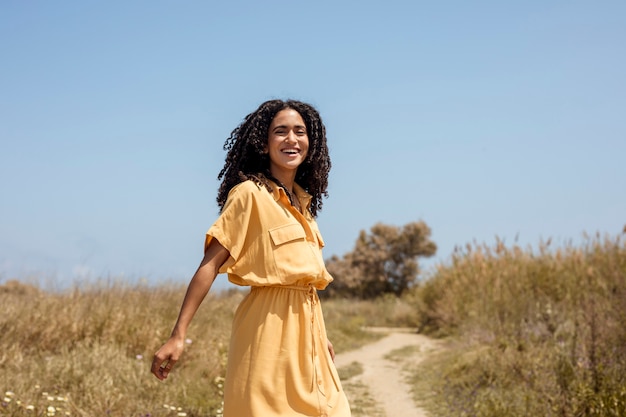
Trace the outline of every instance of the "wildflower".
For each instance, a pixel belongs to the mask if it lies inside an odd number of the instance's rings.
[[[54,401],[55,398],[52,396],[47,396],[46,400],[47,399],[49,401]]]
[[[177,416],[182,417],[188,416],[187,415],[187,413],[185,412],[179,412],[178,411]]]
[[[188,344],[192,344],[193,340],[192,342],[192,339],[188,338],[186,340],[185,338],[185,343]]]
[[[5,394],[6,397],[13,397],[15,395],[14,392],[10,391],[6,391]]]
[[[176,411],[176,407],[175,406],[171,406],[169,407],[171,411]]]
[[[8,397],[4,397],[3,399],[3,403],[7,403],[7,404],[11,402],[11,398]]]
[[[34,405],[28,405],[24,408],[28,411],[34,411],[35,407]]]
[[[163,407],[167,409],[171,408],[170,407],[168,404],[164,404]]]
[[[139,354],[137,354],[136,357],[137,360],[141,360],[143,359],[143,355]]]

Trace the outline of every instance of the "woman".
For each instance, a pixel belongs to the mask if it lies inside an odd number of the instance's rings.
[[[251,286],[251,290],[238,307],[234,317],[224,392],[224,417],[323,416],[350,417],[350,409],[333,363],[334,351],[327,337],[317,291],[326,287],[332,280],[324,265],[321,249],[324,245],[315,218],[325,197],[330,163],[324,126],[318,113],[312,106],[298,101],[271,100],[264,103],[233,131],[223,147],[227,150],[226,162],[218,177],[222,180],[217,199],[222,213],[206,234],[204,258],[190,283],[171,337],[155,354],[151,372],[161,380],[165,379],[181,355],[188,326],[218,273],[228,273],[229,280],[235,284]]]

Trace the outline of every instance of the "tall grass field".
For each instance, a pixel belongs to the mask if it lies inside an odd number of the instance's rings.
[[[35,286],[13,281],[0,285],[0,399],[0,416],[220,416],[222,411],[222,392],[232,316],[245,292],[232,290],[216,295],[209,295],[202,304],[188,331],[187,345],[183,357],[165,382],[158,381],[149,371],[153,354],[168,337],[176,319],[186,285],[128,286],[122,283],[104,283],[61,293],[43,291]],[[416,310],[396,300],[382,300],[375,302],[328,300],[323,302],[329,334],[337,352],[356,348],[379,337],[364,330],[366,324],[389,325],[388,317],[401,323],[415,325]],[[387,317],[379,315],[383,310]]]
[[[403,297],[387,296],[371,301],[332,299],[322,301],[328,331],[338,353],[354,349],[381,336],[367,331],[366,326],[413,327],[432,336],[442,338],[447,347],[423,362],[406,368],[406,377],[413,387],[415,399],[435,417],[580,416],[626,416],[626,246],[621,239],[597,236],[588,238],[582,245],[553,248],[543,243],[536,249],[505,246],[501,241],[492,246],[474,244],[456,252]],[[45,291],[37,286],[11,280],[0,285],[0,416],[221,416],[223,383],[232,315],[246,292],[233,290],[207,296],[189,330],[185,354],[166,382],[160,382],[148,372],[153,353],[169,336],[185,291],[185,284],[153,286],[105,282],[64,291]]]
[[[499,241],[494,246],[470,245],[453,255],[450,261],[440,266],[434,276],[417,289],[420,301],[417,305],[422,327],[431,333],[450,336],[450,348],[414,373],[412,378],[420,399],[427,402],[434,416],[626,416],[626,246],[620,238],[595,236],[579,247],[570,246],[551,249],[548,241],[535,250],[507,247]]]

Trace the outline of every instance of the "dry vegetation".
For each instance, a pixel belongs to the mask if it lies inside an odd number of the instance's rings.
[[[405,367],[411,373],[417,399],[426,403],[433,416],[626,416],[626,245],[619,239],[594,237],[582,246],[550,249],[547,244],[535,250],[516,247],[471,245],[456,253],[425,282],[400,298],[390,295],[367,301],[333,299],[322,301],[330,338],[339,352],[349,350],[380,337],[363,329],[368,326],[418,327],[429,334],[448,337],[450,348],[419,365]],[[221,415],[221,394],[232,315],[244,292],[234,291],[209,296],[200,309],[190,329],[187,349],[178,369],[162,384],[148,371],[152,354],[169,335],[185,289],[183,285],[151,287],[108,283],[64,292],[47,292],[22,283],[10,282],[0,286],[0,373],[1,415],[14,416],[217,416]],[[345,390],[351,395],[355,416],[378,416],[381,411],[365,389],[348,382]],[[343,369],[344,376],[360,370]]]
[[[153,351],[168,337],[184,292],[182,287],[128,287],[118,284],[83,289],[61,294],[49,293],[15,283],[9,283],[0,288],[0,296],[3,312],[0,322],[1,342],[0,372],[3,376],[1,388],[5,394],[2,411],[11,415],[68,415],[91,416],[99,415],[138,416],[219,415],[221,379],[224,373],[230,319],[240,294],[233,293],[220,297],[212,297],[202,308],[192,326],[184,360],[167,383],[161,383],[148,373]]]
[[[176,371],[162,384],[148,372],[152,354],[168,336],[174,323],[185,289],[183,285],[153,287],[106,283],[59,293],[43,291],[34,286],[16,282],[0,285],[0,303],[3,313],[0,319],[0,388],[2,396],[0,415],[25,416],[71,415],[76,416],[220,416],[222,387],[232,315],[245,292],[231,291],[218,295],[210,295],[201,307],[191,326],[186,351]],[[330,337],[338,352],[358,347],[379,337],[364,330],[364,324],[386,323],[379,313],[383,311],[404,322],[415,320],[415,311],[399,300],[390,299],[373,302],[356,302],[329,300],[323,302]]]
[[[626,247],[621,240],[597,237],[588,239],[582,247],[569,247],[550,250],[549,244],[542,244],[538,251],[516,247],[507,248],[500,241],[493,248],[475,245],[455,253],[448,265],[441,265],[432,278],[416,291],[422,302],[418,303],[423,327],[432,333],[455,336],[449,349],[415,372],[414,380],[418,397],[429,400],[433,415],[448,416],[626,416]]]

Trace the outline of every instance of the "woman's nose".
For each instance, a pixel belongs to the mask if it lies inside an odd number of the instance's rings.
[[[285,140],[288,142],[296,142],[297,144],[297,136],[294,131],[290,131],[287,135]]]

